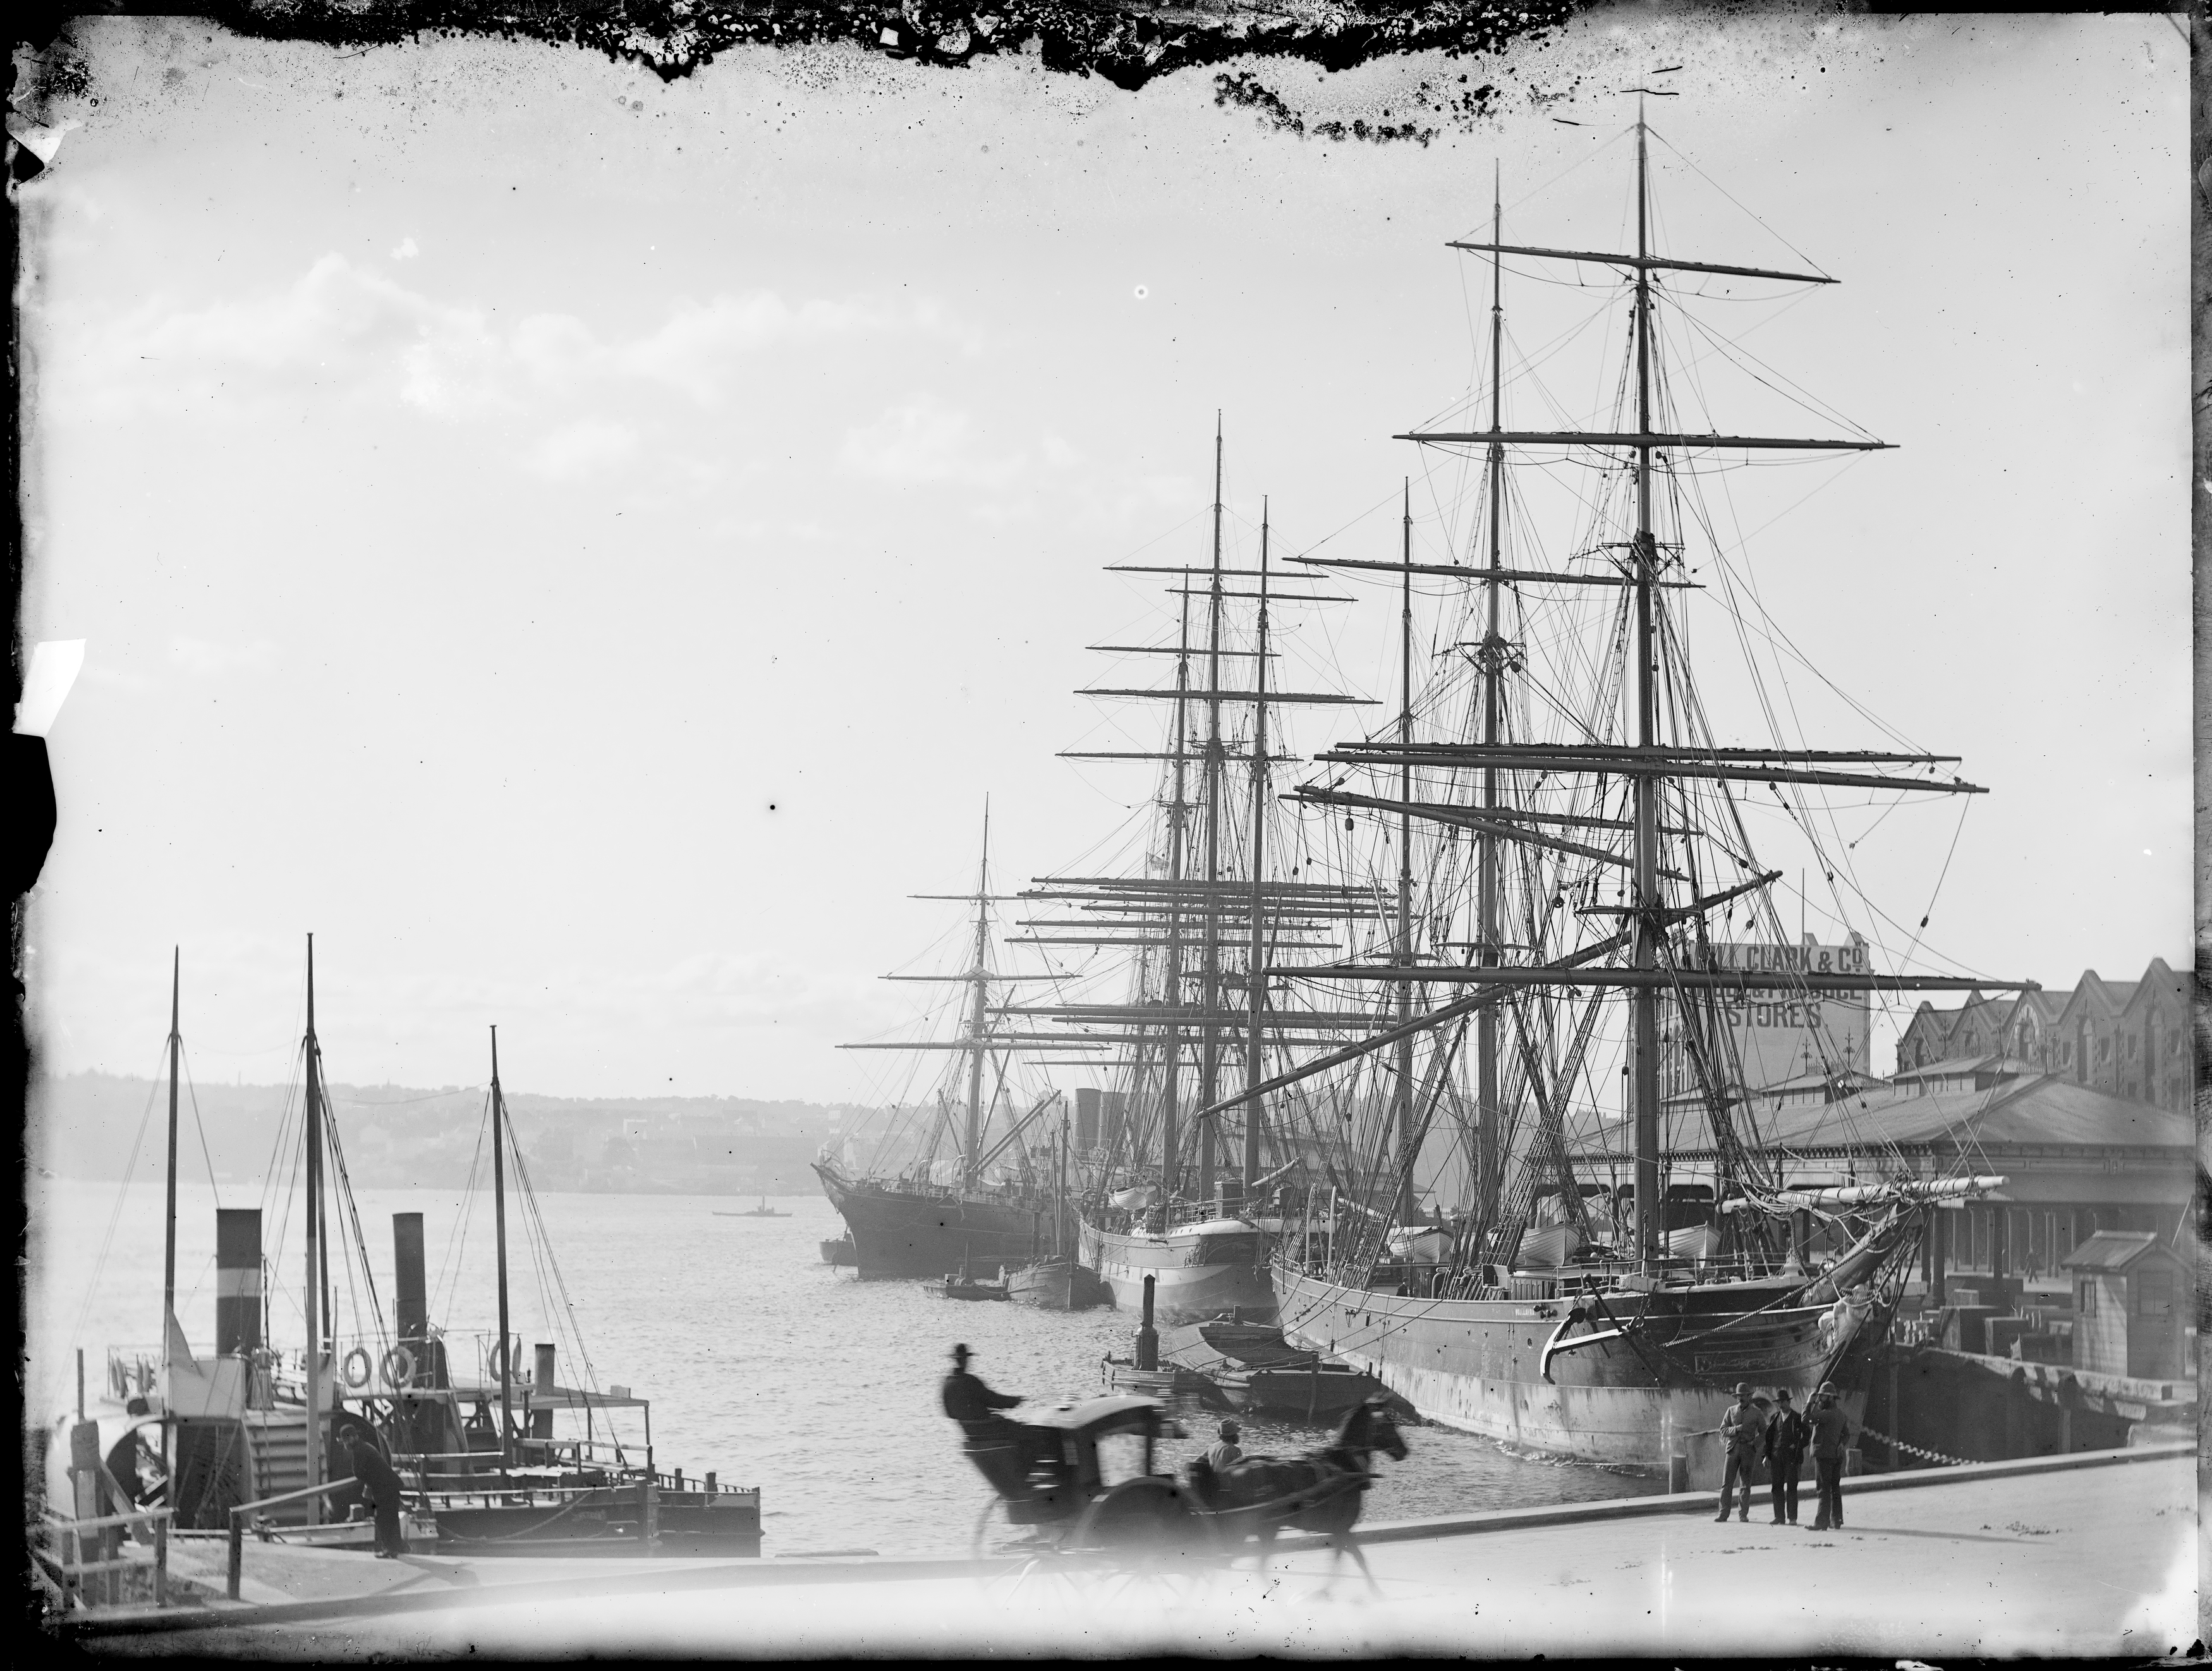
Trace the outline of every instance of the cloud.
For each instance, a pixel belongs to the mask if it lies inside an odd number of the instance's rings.
[[[330,388],[356,398],[396,402],[442,419],[539,413],[550,399],[605,399],[618,390],[676,391],[706,406],[734,392],[744,358],[777,349],[890,331],[965,339],[954,322],[933,305],[818,298],[793,301],[771,290],[675,301],[659,320],[633,334],[603,335],[574,315],[544,312],[507,320],[491,309],[439,299],[333,252],[321,257],[288,287],[191,309],[158,297],[106,320],[70,317],[58,309],[43,319],[51,393],[102,409],[213,400],[226,403]],[[419,252],[411,236],[391,253],[396,261]]]
[[[404,238],[401,244],[390,252],[390,258],[395,261],[402,261],[416,258],[420,254],[419,247],[413,237],[410,235]]]
[[[969,417],[927,396],[887,410],[872,423],[848,430],[841,452],[841,462],[848,470],[880,479],[902,483],[954,483],[1000,488],[1017,478],[1027,462],[1023,453],[992,454],[979,447]]]
[[[524,458],[525,467],[549,478],[558,479],[585,474],[629,460],[641,451],[641,441],[636,431],[629,426],[595,419],[570,423],[550,434],[527,451]]]

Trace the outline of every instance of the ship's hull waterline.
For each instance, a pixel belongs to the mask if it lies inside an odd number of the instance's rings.
[[[941,1278],[954,1271],[995,1278],[1000,1269],[1029,1264],[1050,1241],[1050,1207],[1018,1200],[977,1200],[933,1192],[910,1192],[870,1182],[852,1182],[817,1165],[825,1194],[843,1218],[850,1233],[860,1279]]]
[[[1117,1309],[1141,1311],[1145,1278],[1152,1277],[1155,1322],[1174,1327],[1232,1316],[1255,1322],[1273,1318],[1278,1302],[1268,1268],[1266,1236],[1248,1224],[1225,1228],[1202,1226],[1170,1231],[1166,1236],[1117,1232],[1085,1224],[1081,1234],[1082,1261],[1112,1288]]]
[[[1379,1292],[1279,1268],[1274,1276],[1285,1340],[1369,1371],[1428,1419],[1536,1452],[1660,1472],[1696,1439],[1716,1433],[1741,1382],[1765,1398],[1786,1386],[1801,1408],[1824,1379],[1837,1382],[1855,1426],[1863,1409],[1867,1352],[1883,1330],[1867,1326],[1838,1352],[1826,1344],[1820,1306],[1765,1307],[1771,1292],[1732,1303],[1709,1288],[1674,1303],[1687,1309],[1652,1325],[1644,1350],[1621,1338],[1553,1354],[1545,1379],[1544,1352],[1575,1306],[1572,1297],[1543,1300],[1435,1298]],[[1712,1350],[1657,1352],[1679,1326],[1682,1336],[1727,1328]],[[1565,1337],[1594,1329],[1583,1322]],[[1734,1327],[1731,1318],[1759,1318]]]

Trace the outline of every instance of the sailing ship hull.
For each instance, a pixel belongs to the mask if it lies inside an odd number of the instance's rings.
[[[1729,1296],[1725,1284],[1656,1295],[1638,1316],[1638,1340],[1614,1338],[1573,1350],[1574,1338],[1599,1331],[1577,1316],[1574,1300],[1436,1298],[1375,1291],[1280,1268],[1275,1279],[1285,1339],[1366,1370],[1413,1406],[1421,1417],[1530,1450],[1607,1464],[1661,1471],[1673,1456],[1710,1445],[1740,1382],[1750,1382],[1761,1397],[1786,1386],[1800,1405],[1825,1380],[1835,1382],[1854,1426],[1862,1418],[1871,1349],[1886,1332],[1886,1318],[1870,1319],[1838,1348],[1830,1346],[1820,1323],[1827,1305],[1771,1305],[1772,1288],[1747,1284],[1745,1297]],[[1564,1328],[1565,1349],[1545,1354]],[[1708,1346],[1696,1344],[1718,1328],[1726,1331]]]
[[[1089,1268],[1056,1257],[1007,1272],[1006,1280],[1010,1297],[1015,1302],[1048,1309],[1073,1310],[1114,1303],[1111,1289]]]
[[[858,1275],[864,1279],[945,1276],[951,1272],[984,1273],[1029,1262],[1050,1239],[1050,1206],[1024,1199],[979,1200],[947,1190],[919,1190],[888,1186],[873,1180],[849,1180],[818,1164],[815,1168],[828,1197],[843,1218],[851,1236]]]
[[[1270,1279],[1267,1236],[1252,1226],[1231,1220],[1174,1229],[1164,1235],[1119,1232],[1084,1224],[1081,1243],[1083,1259],[1110,1287],[1118,1308],[1141,1311],[1146,1277],[1154,1278],[1154,1312],[1157,1322],[1171,1327],[1227,1316],[1262,1322],[1276,1316],[1277,1300]]]

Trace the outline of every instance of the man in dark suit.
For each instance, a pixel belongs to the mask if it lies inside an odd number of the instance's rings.
[[[1777,1407],[1768,1424],[1763,1442],[1765,1457],[1770,1475],[1773,1521],[1775,1524],[1796,1523],[1798,1516],[1799,1477],[1808,1436],[1805,1416],[1794,1408],[1791,1392],[1784,1387],[1777,1390]]]
[[[346,1429],[342,1441],[356,1477],[361,1481],[365,1501],[374,1509],[376,1528],[376,1557],[391,1559],[406,1552],[401,1526],[404,1487],[398,1474],[376,1443],[364,1437],[356,1429]]]
[[[997,1394],[967,1368],[971,1351],[963,1343],[951,1348],[955,1368],[943,1380],[941,1396],[945,1413],[959,1423],[970,1443],[1004,1441],[1011,1424],[995,1413],[1021,1404],[1022,1395]]]

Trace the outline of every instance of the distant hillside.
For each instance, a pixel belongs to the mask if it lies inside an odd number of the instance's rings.
[[[810,1190],[817,1186],[806,1164],[824,1144],[850,1133],[869,1113],[855,1107],[720,1097],[572,1098],[510,1093],[507,1105],[535,1185],[542,1190],[737,1194]],[[349,1177],[360,1187],[459,1187],[466,1181],[485,1128],[486,1091],[481,1087],[331,1086],[327,1087]],[[159,1176],[166,1137],[167,1084],[96,1072],[47,1079],[33,1087],[27,1141],[30,1162],[62,1176],[92,1179]],[[214,1085],[189,1087],[180,1109],[179,1176],[230,1182],[260,1179],[280,1158],[287,1168],[300,1143],[299,1087]]]

